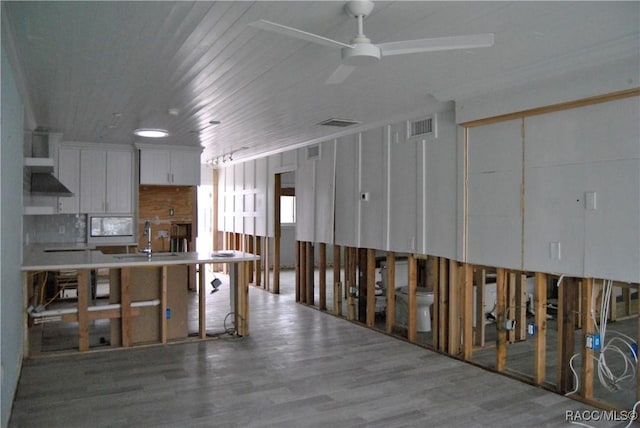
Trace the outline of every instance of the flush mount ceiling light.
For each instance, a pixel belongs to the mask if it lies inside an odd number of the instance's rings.
[[[161,138],[166,137],[170,134],[167,130],[159,128],[139,128],[134,131],[134,134],[141,137],[154,138]]]

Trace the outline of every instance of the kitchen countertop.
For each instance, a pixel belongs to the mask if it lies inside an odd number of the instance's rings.
[[[49,244],[37,244],[25,248],[21,271],[50,270],[111,268],[153,266],[210,263],[234,263],[244,261],[252,261],[259,260],[259,256],[238,251],[219,251],[212,253],[186,252],[173,253],[163,252],[153,253],[151,258],[141,253],[115,254],[105,254],[91,246],[53,246]]]

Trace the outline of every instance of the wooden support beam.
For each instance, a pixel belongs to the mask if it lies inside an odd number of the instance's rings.
[[[536,272],[535,277],[535,295],[534,299],[535,317],[535,322],[536,332],[534,338],[534,382],[540,386],[544,383],[546,375],[546,342],[547,320],[546,316],[547,300],[547,275],[544,273]]]
[[[395,324],[395,253],[390,251],[391,252],[387,252],[386,259],[386,297],[387,301],[386,310],[386,332],[391,333]]]
[[[372,328],[375,324],[375,311],[376,307],[375,284],[375,249],[367,249],[367,267],[366,272],[367,278],[366,311],[366,325]]]
[[[615,287],[616,286],[612,287],[612,291],[610,297],[610,303],[609,320],[614,322],[617,321],[618,316],[617,315],[617,300]]]
[[[264,237],[264,289],[271,292],[270,281],[270,237]]]
[[[627,287],[626,288],[622,288],[622,297],[624,304],[624,315],[626,316],[630,316],[631,314],[631,289]]]
[[[587,278],[582,281],[581,306],[582,330],[583,334],[582,366],[581,370],[580,393],[583,398],[592,399],[593,395],[594,363],[594,353],[593,349],[587,349],[586,345],[587,335],[595,333],[595,325],[591,315],[593,292],[593,286],[594,282],[592,278]]]
[[[319,309],[323,311],[327,309],[326,299],[326,295],[327,291],[326,286],[327,263],[326,256],[326,243],[319,243],[319,305]]]
[[[274,240],[273,259],[273,294],[280,294],[280,255],[281,227],[281,223],[280,202],[282,189],[281,182],[281,174],[275,174],[274,191],[274,235],[273,242]]]
[[[359,322],[365,324],[367,320],[367,248],[359,248],[357,252],[358,274],[358,282],[357,317]]]
[[[200,339],[206,338],[206,295],[205,276],[206,264],[199,264],[198,287],[199,299],[198,297],[199,309],[199,335]]]
[[[349,276],[350,286],[357,289],[357,269],[358,259],[357,257],[358,253],[358,249],[354,247],[349,248],[350,253],[349,264]],[[352,294],[352,290],[346,290],[347,294]]]
[[[256,236],[256,248],[255,254],[261,258],[255,262],[255,283],[256,287],[262,287],[262,270],[263,272],[262,266],[263,262],[262,253],[262,236]]]
[[[161,343],[166,344],[167,342],[167,315],[166,317],[167,309],[167,300],[168,278],[168,266],[164,265],[161,269],[160,300],[161,300],[160,317],[161,339]],[[201,283],[200,287],[204,286]]]
[[[301,250],[302,244],[300,241],[295,241],[295,302],[301,302],[302,279],[301,279],[303,274],[302,270],[303,266],[301,254]]]
[[[306,253],[306,243],[301,241],[299,242],[300,252],[300,284],[299,301],[302,303],[306,303],[306,285],[307,275],[306,273],[307,269],[306,264],[307,260]]]
[[[255,236],[251,235],[245,235],[245,252],[252,253],[253,255],[254,251],[254,242]],[[250,268],[249,270],[248,279],[248,283],[253,283],[254,281],[253,272],[254,274],[254,267],[255,261],[250,261],[252,262],[248,262]]]
[[[306,273],[307,277],[305,282],[306,286],[306,294],[307,292],[306,303],[309,305],[315,305],[315,268],[314,245],[310,242],[306,242],[306,249],[305,253],[306,257]]]
[[[90,271],[86,269],[78,270],[77,283],[78,283],[77,292],[78,326],[79,352],[88,351],[90,346],[89,339],[89,330],[88,305],[91,286],[90,276]],[[123,268],[122,273],[127,272],[127,278],[123,277],[121,294],[122,310],[123,338],[125,338],[125,311],[126,313],[126,321],[127,332],[130,333],[129,311],[124,309],[124,304],[129,301],[130,296],[129,291],[129,277],[128,279],[129,268]],[[123,340],[123,346],[130,346],[130,341],[125,345]],[[124,284],[126,281],[126,289]],[[127,296],[125,299],[125,291]],[[129,333],[128,338],[131,338]]]
[[[460,334],[461,332],[459,320],[459,298],[460,300],[458,282],[458,262],[450,259],[449,264],[449,296],[448,331],[448,353],[451,355],[458,355],[460,352]]]
[[[408,282],[409,286],[408,301],[408,340],[414,343],[417,339],[417,289],[417,261],[413,254],[410,254],[408,258],[408,276],[409,274]]]
[[[431,317],[432,321],[431,326],[431,330],[433,349],[439,349],[438,343],[440,326],[439,319],[439,277],[438,273],[439,269],[439,257],[429,256],[427,260],[428,268],[428,275],[427,282],[431,284],[433,293],[433,303],[431,307]]]
[[[342,293],[341,270],[341,247],[334,244],[333,249],[333,281],[334,285],[333,304],[333,314],[341,316],[342,314]]]
[[[449,306],[448,301],[449,297],[448,288],[448,260],[441,256],[439,259],[438,294],[439,299],[438,304],[438,322],[439,326],[438,331],[438,350],[445,353],[448,348],[447,344],[448,336],[448,314]]]
[[[517,276],[515,272],[508,272],[508,301],[506,319],[512,322],[516,320],[516,313],[517,305],[516,290]],[[512,329],[507,331],[507,340],[509,344],[515,343],[516,337],[516,329]]]
[[[485,296],[486,274],[486,270],[483,268],[477,267],[474,271],[475,297],[476,295],[475,306],[475,318],[474,343],[476,346],[483,347],[485,346],[485,323],[484,302]]]
[[[468,361],[472,359],[473,339],[473,266],[469,264],[464,264],[462,268],[464,273],[463,278],[463,293],[464,301],[463,320],[464,324],[463,331],[463,358]]]
[[[516,321],[515,340],[520,341],[526,340],[527,308],[527,275],[520,273],[516,277],[516,302],[515,317]]]
[[[506,367],[507,345],[507,332],[505,328],[507,295],[507,273],[504,268],[497,268],[496,273],[496,313],[497,317],[496,322],[497,337],[496,346],[496,371],[503,372]]]
[[[333,311],[334,315],[338,316],[342,316],[342,284],[339,282],[335,282],[334,284],[333,303]]]
[[[559,392],[566,393],[573,390],[573,374],[570,368],[570,360],[574,353],[575,339],[574,340],[575,320],[575,315],[577,292],[577,281],[573,278],[564,278],[560,286],[559,293],[559,305],[558,309],[559,313],[558,326],[559,324],[558,338],[559,342],[558,347],[558,360],[557,383]]]

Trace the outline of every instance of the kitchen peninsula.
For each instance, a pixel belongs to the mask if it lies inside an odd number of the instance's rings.
[[[198,311],[198,338],[206,339],[205,274],[206,265],[212,263],[228,263],[230,275],[230,298],[232,311],[234,318],[235,334],[242,336],[249,335],[248,280],[249,262],[259,260],[258,256],[237,251],[222,251],[211,254],[194,252],[174,253],[159,252],[149,255],[140,253],[106,254],[93,248],[47,248],[42,245],[32,245],[26,249],[22,266],[25,310],[24,317],[25,326],[24,349],[25,358],[30,356],[29,341],[29,326],[33,311],[32,298],[38,291],[34,283],[34,275],[39,272],[73,270],[77,271],[77,306],[60,314],[62,321],[78,322],[78,348],[80,352],[89,351],[89,323],[93,320],[104,319],[119,320],[119,341],[123,347],[129,347],[133,345],[131,338],[132,327],[136,322],[136,315],[142,310],[142,306],[160,306],[158,323],[160,328],[157,343],[167,344],[168,339],[167,321],[170,317],[167,311],[167,297],[170,287],[183,287],[186,291],[187,284],[169,283],[170,269],[177,266],[198,266],[199,274]],[[116,285],[120,302],[102,306],[89,306],[91,287],[90,281],[91,271],[97,269],[109,269],[112,280],[111,288]],[[156,269],[160,270],[157,291],[158,299],[148,300],[141,302],[132,301],[135,289],[138,285],[131,280],[136,271],[142,269]]]

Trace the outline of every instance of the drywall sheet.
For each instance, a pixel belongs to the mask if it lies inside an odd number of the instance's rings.
[[[522,173],[522,149],[521,120],[513,120],[469,129],[468,136],[467,234],[467,261],[471,263],[518,269],[521,265],[522,239],[521,195]]]
[[[234,175],[234,186],[233,190],[234,204],[234,225],[233,232],[238,233],[244,233],[244,218],[243,220],[244,204],[243,192],[244,186],[244,163],[233,165]]]
[[[359,247],[366,248],[380,249],[384,248],[384,232],[383,228],[386,211],[385,156],[384,132],[387,127],[380,127],[362,133],[360,147],[361,166],[360,171],[360,187],[358,200],[360,211],[360,240]]]
[[[357,216],[358,192],[357,181],[359,173],[358,166],[358,154],[357,135],[351,135],[338,138],[336,143],[335,202],[335,237],[334,242],[339,245],[357,247],[357,233],[358,227]]]
[[[425,169],[426,182],[422,191],[425,198],[422,210],[425,214],[422,218],[426,232],[426,241],[421,248],[425,254],[456,259],[457,241],[457,160],[456,133],[453,115],[453,111],[437,113],[437,138],[426,139],[422,146],[425,153],[423,164]]]
[[[316,165],[315,200],[315,242],[320,242],[333,244],[334,217],[334,185],[335,139],[320,143],[320,149],[319,158],[314,161]]]
[[[624,99],[527,118],[525,122],[526,135],[525,178],[526,207],[525,212],[525,264],[527,268],[624,281],[640,281],[640,163],[639,97]],[[558,261],[558,244],[561,250]]]
[[[301,147],[298,165],[295,175],[296,213],[296,239],[300,241],[314,242],[315,202],[315,161],[306,159],[304,155],[306,149]]]
[[[256,185],[255,204],[255,234],[258,236],[266,236],[267,232],[267,222],[268,188],[268,158],[260,158],[256,160],[255,169],[255,181]]]
[[[525,191],[524,266],[525,270],[559,273],[581,276],[583,271],[584,247],[584,203],[583,199],[584,177],[584,166],[580,164],[566,164],[554,166],[525,168]],[[530,138],[531,132],[528,132],[526,145],[535,144]]]
[[[390,126],[389,140],[387,144],[388,155],[388,172],[386,177],[388,186],[387,237],[387,249],[397,252],[409,252],[416,251],[419,231],[418,233],[418,169],[421,162],[418,156],[418,144],[415,140],[407,141],[406,136],[406,122],[401,122]]]

